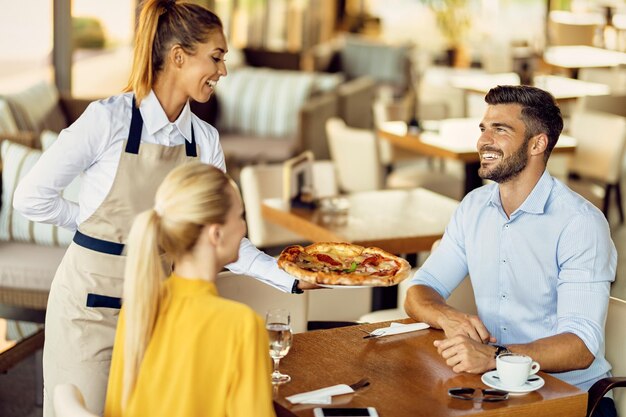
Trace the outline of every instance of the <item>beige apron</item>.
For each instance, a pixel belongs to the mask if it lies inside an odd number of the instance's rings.
[[[179,146],[170,147],[147,143],[140,143],[143,121],[133,99],[133,110],[129,138],[125,143],[112,187],[104,201],[88,219],[81,224],[57,271],[51,287],[45,322],[45,342],[43,358],[44,376],[44,417],[54,417],[52,400],[54,387],[60,383],[74,383],[83,393],[89,410],[99,415],[103,414],[109,370],[119,308],[119,299],[122,294],[125,257],[122,253],[133,219],[139,213],[153,206],[156,190],[166,175],[178,165],[193,160],[197,154],[195,141],[192,128],[192,141]]]

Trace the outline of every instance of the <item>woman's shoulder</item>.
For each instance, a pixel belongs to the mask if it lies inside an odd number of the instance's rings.
[[[133,93],[129,92],[120,94],[97,100],[96,100],[89,104],[86,111],[99,118],[104,117],[113,118],[124,117],[130,119]]]
[[[192,121],[194,128],[199,129],[202,134],[202,137],[207,137],[211,141],[217,141],[219,138],[219,134],[216,128],[204,120],[200,118],[192,112],[191,113]]]

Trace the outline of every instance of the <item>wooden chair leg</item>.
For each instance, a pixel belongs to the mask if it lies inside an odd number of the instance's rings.
[[[617,205],[619,212],[620,220],[620,224],[624,224],[624,215],[622,199],[621,186],[621,182],[619,181],[613,186],[615,187],[616,195]]]

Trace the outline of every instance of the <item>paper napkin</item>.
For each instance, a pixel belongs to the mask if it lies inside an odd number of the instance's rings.
[[[390,327],[387,327],[376,329],[369,334],[372,337],[379,337],[391,335],[399,334],[421,330],[426,329],[430,327],[427,323],[413,323],[409,324],[395,323],[391,323]]]
[[[332,386],[290,396],[285,398],[293,404],[332,404],[332,396],[346,394],[355,392],[352,388],[345,384],[341,384]]]

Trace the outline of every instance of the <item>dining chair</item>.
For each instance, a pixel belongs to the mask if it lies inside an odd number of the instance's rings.
[[[56,417],[98,417],[97,415],[92,413],[86,408],[83,396],[79,388],[72,384],[71,383],[57,385],[54,390],[54,396],[53,400],[55,413]]]
[[[308,291],[301,295],[292,296],[280,293],[265,285],[249,285],[245,281],[256,281],[236,276],[234,280],[219,280],[218,287],[223,284],[228,293],[224,296],[242,301],[261,313],[265,307],[261,304],[274,299],[278,302],[289,301],[300,302],[304,294],[307,300],[306,306],[307,312],[304,319],[297,327],[302,331],[307,329],[307,321],[325,322],[325,325],[333,325],[329,322],[344,321],[352,321],[368,310],[371,303],[371,295],[369,291],[358,289]],[[305,243],[302,237],[284,228],[264,220],[261,213],[261,203],[263,199],[282,197],[283,171],[282,164],[269,164],[243,167],[240,178],[242,197],[244,202],[249,240],[258,247],[277,252],[288,244]],[[313,162],[313,181],[318,197],[338,195],[338,189],[333,161],[321,160]],[[346,303],[347,298],[350,302]]]
[[[621,178],[626,140],[626,118],[606,113],[586,111],[578,111],[571,115],[569,134],[577,140],[576,152],[570,160],[568,186],[599,207],[608,218],[609,208],[612,196],[614,192],[621,223],[624,223],[624,213],[622,205]]]
[[[551,11],[548,17],[548,32],[550,45],[558,46],[575,45],[581,45],[594,46],[596,33],[599,29],[601,22],[591,15],[580,14],[564,11]]]
[[[380,151],[378,145],[378,139],[372,130],[352,128],[346,125],[342,119],[336,118],[330,118],[326,123],[327,136],[331,158],[335,164],[339,188],[345,192],[353,192],[377,190],[384,188],[411,188],[422,187],[446,196],[459,200],[462,194],[462,184],[461,180],[444,172],[433,171],[425,164],[407,164],[396,168],[386,175],[380,157]]]
[[[622,389],[613,390],[615,388],[626,388],[626,354],[626,327],[624,324],[626,321],[626,301],[616,298],[610,297],[608,311],[605,327],[605,356],[611,365],[613,377],[608,378],[604,378],[595,383],[588,391],[588,400],[587,417],[592,415],[602,397],[608,392],[612,390],[618,415],[622,416],[626,416],[626,391]]]
[[[619,116],[626,117],[626,73],[623,81],[624,91],[620,94],[616,94],[596,96],[586,96],[579,98],[576,102],[576,111],[580,112],[589,111],[593,111],[614,114]]]
[[[293,333],[299,333],[307,330],[308,316],[309,292],[307,291],[302,294],[293,294],[285,293],[248,276],[235,274],[229,271],[224,271],[219,273],[215,282],[219,296],[245,304],[259,314],[262,318],[268,310],[274,308],[284,308],[291,312],[291,325]]]
[[[240,174],[241,191],[245,207],[245,213],[248,230],[248,239],[256,246],[260,248],[267,248],[302,242],[302,238],[282,227],[273,224],[264,220],[261,213],[261,204],[263,199],[283,197],[283,165],[279,163],[262,165],[250,165],[243,168]],[[318,197],[332,196],[338,193],[334,166],[331,160],[323,160],[313,162],[313,183]]]

